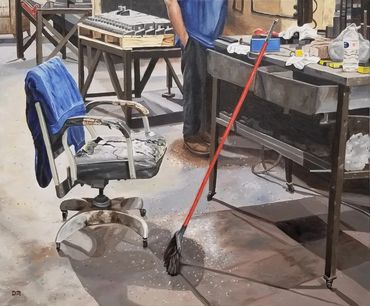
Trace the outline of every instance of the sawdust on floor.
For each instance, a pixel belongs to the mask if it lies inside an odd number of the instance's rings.
[[[168,153],[169,160],[172,160],[183,163],[184,165],[198,168],[201,167],[207,167],[208,165],[208,157],[205,157],[197,156],[188,151],[184,146],[184,144],[182,139],[177,139],[169,146]]]

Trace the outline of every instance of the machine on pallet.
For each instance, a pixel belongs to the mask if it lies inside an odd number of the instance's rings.
[[[175,40],[175,36],[170,21],[166,19],[128,9],[124,6],[119,6],[118,10],[89,17],[85,19],[78,25],[79,31],[79,37],[84,37],[89,38],[101,43],[118,46],[122,48],[149,47],[169,47],[174,46]]]

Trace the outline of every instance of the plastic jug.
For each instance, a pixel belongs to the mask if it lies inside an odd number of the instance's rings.
[[[343,59],[343,71],[350,72],[352,72],[357,71],[359,63],[359,36],[355,24],[351,24],[347,29],[343,37],[344,54]]]

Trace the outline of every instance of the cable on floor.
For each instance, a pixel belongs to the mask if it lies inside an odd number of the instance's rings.
[[[265,150],[264,146],[262,146],[261,151],[261,161],[252,166],[251,171],[252,169],[252,173],[256,175],[261,174],[266,174],[280,164],[280,163],[282,156],[280,153],[278,157],[275,161],[273,160],[265,160]],[[263,170],[257,171],[256,168],[259,164],[262,164],[263,168]],[[267,163],[271,164],[271,166],[269,167],[267,167]]]
[[[280,153],[278,157],[275,161],[269,160],[264,160],[264,151],[265,153],[264,147],[262,147],[261,156],[261,161],[253,165],[252,165],[251,169],[252,173],[258,177],[268,181],[273,182],[260,174],[268,175],[273,178],[284,182],[286,181],[281,178],[270,173],[271,170],[278,166],[281,160],[282,156]],[[359,204],[341,200],[341,204],[342,204],[355,210],[365,215],[370,218],[370,213],[356,206],[359,206]],[[311,192],[313,196],[319,196],[329,198],[329,196],[327,193],[319,192],[319,191],[309,187],[294,183],[294,185],[301,188]],[[262,164],[264,170],[257,171],[254,169],[260,164]],[[265,163],[271,163],[272,165],[268,168]],[[299,194],[305,194],[299,191],[294,191]],[[282,186],[280,183],[274,182],[275,183]]]

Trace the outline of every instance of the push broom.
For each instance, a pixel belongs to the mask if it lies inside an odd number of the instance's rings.
[[[182,247],[182,241],[184,234],[196,208],[213,169],[220,154],[225,142],[238,115],[252,83],[260,65],[275,26],[278,20],[274,20],[267,36],[245,85],[242,93],[240,97],[229,122],[222,137],[201,184],[191,207],[183,224],[180,230],[176,232],[166,248],[164,255],[164,265],[166,268],[168,274],[174,276],[179,274],[180,270],[180,263]]]

